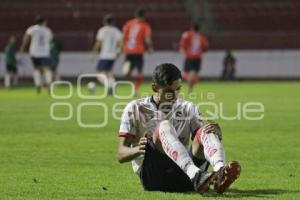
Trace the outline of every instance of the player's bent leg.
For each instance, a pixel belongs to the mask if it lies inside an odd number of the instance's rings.
[[[215,178],[214,188],[217,193],[222,193],[226,191],[235,180],[239,177],[241,170],[240,164],[236,161],[232,161],[225,165],[225,156],[224,149],[220,141],[221,136],[213,133],[208,133],[210,134],[204,133],[200,128],[196,134],[195,139],[193,143],[193,154],[199,156],[199,152],[203,151],[205,157],[210,163],[212,165],[215,172]]]
[[[41,73],[39,69],[35,68],[33,72],[33,77],[34,83],[37,89],[37,90],[38,95],[41,91],[42,82],[41,77]]]
[[[217,172],[221,167],[225,166],[225,154],[223,146],[220,141],[219,136],[213,133],[204,133],[201,127],[196,133],[195,139],[193,144],[194,150],[194,155],[197,155],[197,151],[203,151],[205,157],[209,162],[212,166],[214,171]],[[196,147],[198,142],[199,145],[198,150]]]
[[[134,84],[135,96],[137,95],[137,91],[138,91],[142,83],[143,79],[143,75],[141,71],[138,71]]]
[[[202,151],[199,151],[200,156],[195,154],[195,156],[193,152],[193,147],[191,146],[189,150],[189,154],[193,161],[195,165],[203,171],[207,171],[209,166],[209,163],[205,158]]]
[[[49,87],[52,81],[52,74],[51,70],[47,67],[44,67],[42,68],[45,80],[47,87]]]
[[[110,71],[106,71],[105,73],[108,80],[108,95],[113,95],[113,87],[115,82],[115,78],[114,78],[112,70],[108,70]]]
[[[156,134],[159,135],[155,138],[159,138],[162,148],[165,154],[171,159],[186,173],[193,183],[195,191],[202,193],[207,191],[215,178],[213,173],[203,171],[196,167],[191,158],[187,150],[184,146],[178,139],[176,136],[176,131],[172,124],[167,120],[163,120],[159,125]]]

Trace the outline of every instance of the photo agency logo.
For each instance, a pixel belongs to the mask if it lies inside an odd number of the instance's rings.
[[[70,120],[74,117],[76,117],[76,121],[79,127],[86,128],[99,128],[106,127],[111,119],[119,121],[121,120],[121,116],[127,104],[134,96],[134,86],[132,82],[128,81],[117,81],[113,84],[112,91],[112,97],[115,99],[113,104],[108,105],[104,100],[108,95],[108,88],[107,90],[108,81],[105,75],[99,74],[82,74],[77,79],[76,90],[76,94],[79,99],[85,102],[80,102],[77,106],[73,106],[70,100],[74,95],[74,89],[72,83],[67,81],[56,81],[51,84],[51,96],[55,101],[50,106],[50,118],[57,121],[66,121]],[[215,92],[188,93],[166,92],[164,98],[170,102],[161,103],[158,111],[139,109],[135,116],[139,116],[137,120],[145,120],[145,116],[152,112],[150,121],[152,120],[156,121],[165,119],[184,120],[191,120],[192,117],[197,117],[201,120],[222,120],[226,121],[241,120],[250,120],[248,121],[262,120],[264,117],[265,108],[263,103],[254,101],[242,102],[236,102],[230,103],[226,102],[217,102]],[[175,98],[186,99],[195,103],[197,108],[199,108],[199,112],[197,111],[196,115],[186,115],[184,110],[173,109],[173,104]],[[96,110],[97,120],[87,120],[91,108],[94,114]],[[118,87],[121,87],[126,86],[126,95],[121,95],[116,92]],[[100,82],[102,85],[102,94],[95,93]],[[63,95],[58,95],[59,88],[63,88],[68,91]],[[141,93],[141,98],[150,96],[153,93]],[[64,110],[63,115],[57,113],[61,113],[61,110]],[[97,80],[91,83],[91,79]],[[166,115],[161,113],[169,113]]]
[[[103,101],[108,95],[108,90],[106,86],[108,85],[108,80],[106,76],[101,74],[82,74],[77,78],[76,87],[76,94],[79,99],[85,101],[79,103],[75,108],[70,101],[74,94],[74,89],[72,83],[68,81],[56,81],[51,84],[50,90],[51,98],[55,100],[50,106],[50,119],[58,121],[65,121],[70,120],[74,117],[76,117],[76,120],[79,127],[86,128],[101,128],[107,126],[109,121],[109,106]],[[112,87],[112,96],[116,99],[122,100],[127,99],[132,99],[134,95],[134,86],[132,82],[128,81],[116,81]],[[118,103],[118,102],[113,105],[112,110],[113,108],[112,114],[113,118],[119,118],[117,115],[118,113],[122,113],[123,109],[127,103]],[[83,119],[88,119],[88,112],[91,108],[93,111],[97,111],[97,115],[99,118],[96,123],[93,119],[92,122],[87,122]],[[126,95],[121,95],[116,92],[117,87],[121,86],[126,86],[130,88]],[[58,95],[59,88],[63,88],[69,92],[63,95]],[[99,83],[101,83],[102,93],[96,93]],[[59,114],[63,109],[63,115]],[[89,80],[95,80],[94,82]]]

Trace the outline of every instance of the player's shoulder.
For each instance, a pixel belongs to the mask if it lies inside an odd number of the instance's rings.
[[[135,23],[136,23],[136,19],[129,19],[129,20],[125,22],[124,26],[129,26]]]
[[[110,28],[113,32],[117,34],[121,33],[120,29],[118,27],[114,26],[110,26]]]
[[[27,30],[28,31],[33,31],[38,29],[38,25],[32,25],[28,27]]]
[[[188,31],[184,31],[182,34],[182,37],[186,38],[191,36],[192,34],[192,33],[189,29]]]
[[[198,32],[198,36],[199,35],[204,38],[206,38],[206,34],[203,32]]]
[[[198,106],[192,102],[187,100],[181,99],[177,99],[176,104],[177,110],[178,108],[181,109],[188,111],[192,111],[199,108],[198,107]]]
[[[137,105],[140,106],[138,105],[143,105],[151,103],[151,102],[150,98],[152,97],[144,97],[142,98],[136,99],[129,102],[127,105],[132,105],[130,106]]]

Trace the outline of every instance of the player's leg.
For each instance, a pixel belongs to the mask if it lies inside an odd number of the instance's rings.
[[[215,184],[215,189],[218,193],[222,193],[227,190],[232,183],[238,178],[241,170],[239,163],[235,161],[226,164],[225,157],[225,152],[222,144],[221,143],[221,136],[214,133],[204,133],[201,127],[196,133],[195,138],[192,145],[192,154],[199,159],[203,159],[203,156],[210,163],[213,168],[213,171],[216,172],[217,176]]]
[[[58,81],[60,79],[59,76],[57,72],[58,61],[54,59],[51,59],[51,63],[50,68],[52,74],[53,80],[54,81]]]
[[[107,78],[108,83],[107,84],[108,91],[108,95],[112,95],[113,91],[113,87],[115,82],[115,80],[112,69],[113,68],[114,60],[109,60],[107,66],[105,70],[105,74]]]
[[[192,90],[192,79],[194,75],[192,74],[194,73],[192,69],[192,60],[190,59],[185,59],[184,65],[184,69],[182,74],[183,80],[187,81],[188,87],[188,92],[190,93]]]
[[[8,88],[6,89],[10,88],[11,84],[11,65],[7,64],[6,67],[6,71],[7,71],[4,77],[4,84],[5,88]]]
[[[33,76],[34,84],[37,90],[38,95],[40,92],[41,94],[42,82],[42,78],[40,68],[40,62],[39,58],[32,57],[31,60],[32,58],[33,67],[34,65]]]
[[[142,74],[144,62],[143,59],[143,55],[136,55],[134,66],[137,68],[137,74],[134,85],[135,95],[137,95],[137,93],[142,83],[143,79],[143,74]]]
[[[212,173],[205,172],[199,169],[193,162],[189,155],[188,151],[185,147],[179,140],[175,129],[171,123],[167,120],[162,120],[164,121],[160,122],[153,136],[153,140],[158,149],[162,149],[165,154],[179,166],[186,175],[190,178],[194,185],[196,191],[203,192],[207,191],[214,178]]]
[[[46,57],[45,58],[41,58],[41,63],[42,67],[41,67],[44,78],[44,79],[46,86],[47,89],[50,95],[50,86],[52,82],[52,71],[50,70],[51,60],[50,58]]]
[[[133,55],[126,55],[124,64],[123,65],[123,74],[125,75],[125,79],[128,80],[130,80],[132,71],[133,71],[133,64],[134,58],[133,60]]]
[[[14,86],[18,85],[18,71],[16,66],[13,66],[13,75],[12,73],[13,77],[13,81],[12,82]]]
[[[191,92],[192,90],[192,89],[194,86],[195,85],[199,82],[200,78],[200,74],[199,74],[201,67],[201,60],[199,59],[193,59],[191,62],[191,66],[193,73],[191,73]]]
[[[106,79],[104,77],[105,75],[104,71],[105,67],[105,61],[100,59],[101,60],[98,60],[96,68],[96,73],[97,75],[101,75],[101,76],[97,76],[97,80],[103,85],[106,87]],[[102,76],[103,74],[104,76]]]

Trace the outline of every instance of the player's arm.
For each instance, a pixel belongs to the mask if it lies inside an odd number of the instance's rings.
[[[117,42],[117,46],[118,52],[116,57],[119,57],[122,52],[123,47],[124,43],[124,36],[120,33],[121,36],[120,37]]]
[[[96,40],[94,44],[92,49],[92,53],[95,54],[99,51],[100,51],[101,47],[101,40]]]
[[[201,44],[202,44],[202,48],[203,52],[206,52],[208,49],[208,41],[207,37],[203,34],[200,36],[202,36],[201,39],[202,39]]]
[[[180,46],[179,51],[182,56],[185,57],[185,52],[186,40],[187,34],[185,33],[183,33],[180,40],[180,45],[179,43]]]
[[[25,49],[29,42],[31,37],[29,34],[25,34],[22,40],[21,47],[20,45],[20,50],[19,50],[22,54],[25,50]]]
[[[145,33],[144,42],[145,46],[148,52],[151,53],[154,51],[152,38],[151,37],[152,33],[151,28],[149,25],[145,25],[144,28],[144,35]]]
[[[150,36],[149,36],[145,38],[145,44],[148,52],[151,53],[154,51],[153,44],[152,40]]]
[[[117,156],[120,163],[122,163],[130,161],[134,159],[140,155],[144,155],[147,141],[148,140],[144,137],[141,138],[138,145],[134,147],[131,147],[131,146],[133,139],[132,137],[119,137],[119,143]]]

